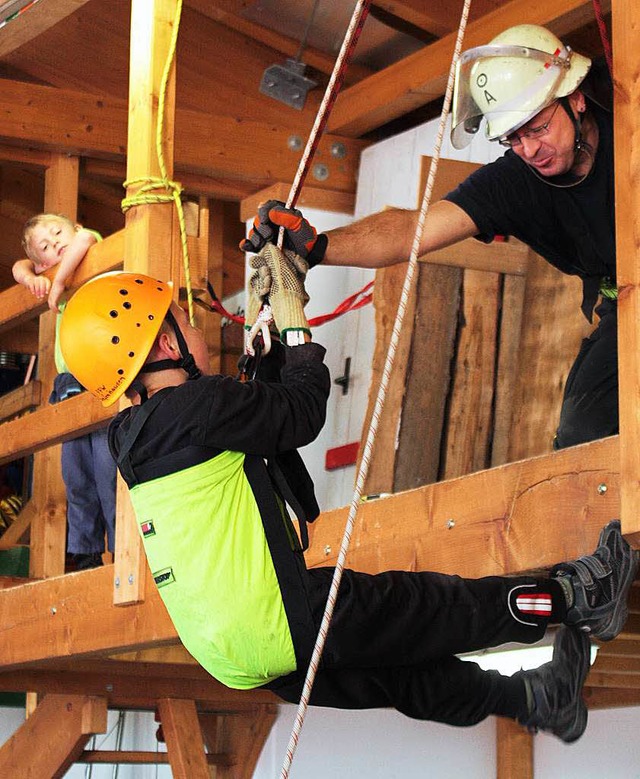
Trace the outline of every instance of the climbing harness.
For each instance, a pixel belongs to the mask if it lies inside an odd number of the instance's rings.
[[[308,705],[315,676],[317,672],[334,608],[358,508],[361,502],[375,438],[389,383],[410,294],[416,273],[420,244],[440,156],[445,127],[452,96],[456,63],[460,56],[471,0],[465,0],[458,31],[444,99],[437,138],[414,237],[409,263],[372,416],[356,480],[356,484],[337,560],[325,610],[307,673],[281,772],[280,779],[287,779]]]
[[[156,129],[156,151],[161,177],[141,177],[125,181],[123,185],[124,189],[134,186],[140,187],[136,194],[125,198],[121,202],[121,208],[124,213],[132,207],[145,204],[154,204],[171,202],[175,204],[179,225],[188,309],[190,323],[194,325],[193,306],[193,299],[185,218],[181,197],[182,189],[180,184],[169,179],[164,158],[163,143],[167,85],[175,55],[183,1],[177,0],[176,9],[169,49],[161,80]]]

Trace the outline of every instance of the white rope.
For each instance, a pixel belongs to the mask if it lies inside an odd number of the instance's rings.
[[[281,772],[280,779],[287,779],[296,749],[308,706],[312,688],[326,640],[328,630],[333,613],[358,508],[360,504],[378,426],[388,387],[409,297],[417,266],[418,255],[426,217],[430,202],[441,151],[447,117],[449,113],[453,89],[456,63],[459,58],[468,19],[471,0],[464,0],[463,8],[445,93],[436,142],[412,246],[410,258],[374,408],[356,480],[356,484],[323,617],[307,673]]]

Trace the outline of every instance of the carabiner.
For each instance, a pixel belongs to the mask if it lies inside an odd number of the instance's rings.
[[[245,344],[245,352],[251,356],[255,356],[255,351],[254,342],[260,333],[262,337],[263,345],[261,354],[265,355],[269,353],[271,346],[271,339],[269,325],[273,322],[273,318],[271,308],[268,304],[264,304],[259,313],[256,321],[246,335]]]

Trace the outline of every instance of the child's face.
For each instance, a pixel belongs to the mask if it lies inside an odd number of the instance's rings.
[[[29,254],[34,263],[36,273],[40,273],[57,264],[62,260],[65,251],[77,232],[76,226],[70,224],[65,221],[56,219],[50,219],[33,227],[28,237]]]

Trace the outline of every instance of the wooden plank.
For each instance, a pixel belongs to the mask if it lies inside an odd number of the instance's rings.
[[[527,367],[517,373],[514,388],[512,419],[508,438],[507,461],[514,461],[551,451],[558,423],[566,379],[583,340],[593,328],[584,317],[580,309],[582,286],[578,278],[562,274],[539,256],[531,252],[524,302],[525,315],[522,325],[520,344],[520,364]],[[550,311],[554,315],[550,321]]]
[[[417,52],[342,91],[338,97],[327,124],[328,132],[355,138],[417,108],[441,97],[444,93],[457,33],[451,33]],[[563,34],[592,20],[591,0],[542,0],[534,5],[528,0],[511,0],[467,26],[464,42],[464,49],[487,44],[494,37],[508,27],[519,24],[526,18],[527,23],[547,26],[558,34]]]
[[[590,710],[617,708],[628,706],[640,706],[640,690],[636,689],[623,689],[595,688],[589,687],[589,678],[582,694]]]
[[[399,402],[401,406],[396,412],[400,415],[400,422],[393,484],[380,485],[376,492],[401,491],[437,481],[440,475],[441,443],[445,425],[445,414],[452,381],[452,363],[459,321],[458,317],[463,276],[460,269],[426,264],[419,268],[418,290],[413,342],[404,380],[405,391]],[[380,342],[376,338],[376,349]],[[380,347],[385,348],[385,341]]]
[[[321,210],[353,215],[355,208],[355,193],[329,190],[306,185],[302,188],[297,204],[297,208],[315,208]],[[253,218],[256,214],[260,203],[273,199],[280,200],[286,203],[288,199],[292,183],[278,182],[271,186],[254,193],[241,201],[240,218],[243,222]]]
[[[452,388],[448,411],[448,421],[442,467],[443,478],[453,478],[485,468],[489,465],[492,424],[497,335],[497,323],[500,287],[498,274],[467,270],[464,275],[463,296],[460,314],[462,325],[459,331]]]
[[[508,275],[503,280],[501,315],[498,351],[498,361],[496,379],[494,421],[491,449],[491,466],[497,466],[507,462],[510,442],[510,436],[514,406],[514,398],[520,360],[520,347],[526,288],[526,278]]]
[[[496,775],[497,779],[533,779],[534,775],[533,748],[533,736],[517,723],[502,717],[496,717],[496,736],[497,758]]]
[[[114,750],[86,750],[76,759],[75,763],[86,764],[151,765],[156,764],[165,765],[170,763],[169,754],[165,752]],[[204,756],[208,766],[220,766],[225,767],[233,765],[232,757],[222,753],[209,753]]]
[[[640,131],[637,120],[640,91],[637,75],[640,67],[640,52],[637,42],[637,31],[640,24],[640,12],[635,4],[613,0],[612,33],[615,38],[614,68],[616,88],[614,92],[614,125],[617,275],[619,291],[618,310],[618,336],[622,497],[622,522],[625,533],[635,546],[640,546],[640,484],[638,478],[640,466],[640,423],[638,401],[640,386],[640,360],[637,355],[640,344],[640,258],[639,221],[640,195],[633,183],[637,175],[637,159],[640,152]]]
[[[109,565],[28,584],[0,592],[0,641],[3,647],[2,665],[4,669],[36,660],[62,658],[96,652],[113,652],[143,648],[176,640],[175,630],[147,569],[147,596],[145,601],[121,608],[114,606],[112,600],[113,566]]]
[[[4,423],[1,428],[3,433],[0,439],[0,464],[11,461],[105,426],[115,413],[113,408],[106,409],[89,393],[83,393],[55,405],[44,405],[30,415]]]
[[[210,779],[207,763],[205,757],[204,746],[195,704],[192,700],[164,698],[158,701],[158,708],[160,716],[173,776],[177,779]]]
[[[29,528],[38,510],[36,502],[31,498],[22,509],[16,519],[2,535],[0,538],[0,550],[5,549],[9,549],[18,544]]]
[[[96,695],[105,697],[110,708],[155,710],[159,698],[187,698],[197,700],[200,711],[215,712],[253,713],[256,706],[272,706],[280,700],[274,694],[264,689],[234,690],[222,685],[197,664],[187,667],[175,664],[117,663],[98,655],[92,658],[75,658],[61,662],[47,662],[38,666],[0,672],[0,692],[21,692],[27,689],[37,690],[42,694]]]
[[[548,567],[557,562],[593,552],[601,528],[619,513],[618,438],[612,437],[547,455],[472,474],[461,478],[436,483],[360,505],[347,562],[350,567],[371,572],[388,570],[433,570],[470,577],[505,574]],[[323,513],[322,519],[310,527],[312,542],[306,559],[311,566],[335,564],[346,520],[348,508]],[[604,493],[598,489],[603,483],[607,488]]]
[[[3,122],[0,136],[4,142],[90,157],[106,157],[122,161],[125,157],[128,112],[125,101],[103,96],[3,79],[0,103]],[[293,181],[302,154],[292,152],[288,145],[289,137],[300,134],[299,127],[288,127],[281,122],[271,123],[182,109],[176,112],[175,135],[175,160],[177,168],[198,174],[250,182],[254,188],[269,186],[278,181]],[[370,143],[327,133],[321,137],[314,159],[327,166],[329,177],[321,181],[310,174],[308,183],[316,187],[354,193],[360,153]],[[338,160],[330,153],[335,142],[343,143],[346,155]]]
[[[0,775],[7,777],[50,777],[54,779],[62,779],[93,734],[107,732],[107,708],[104,699],[85,696],[49,695],[37,707],[35,711],[5,743],[0,749]]]
[[[215,779],[252,779],[258,759],[277,716],[278,707],[270,704],[256,705],[252,711],[243,712],[242,716],[231,714],[218,715],[209,713],[200,713],[199,718],[204,739],[209,752],[228,754],[232,761],[232,767],[218,769]]]
[[[386,493],[393,491],[396,451],[396,438],[401,417],[407,368],[409,364],[416,300],[415,284],[406,303],[405,320],[407,324],[400,333],[393,370],[388,383],[385,402],[380,414],[376,436],[364,488],[364,494]],[[404,263],[376,271],[373,301],[374,305],[376,340],[372,364],[372,376],[370,385],[367,411],[363,424],[363,438],[367,435],[371,422],[395,320],[397,308],[408,265]],[[362,456],[362,446],[358,456]]]
[[[72,282],[71,289],[75,288],[93,276],[122,266],[124,254],[124,231],[119,231],[91,247],[75,273]],[[19,284],[15,284],[0,293],[0,333],[9,330],[27,319],[31,319],[47,310],[46,301],[40,301],[25,287]],[[55,269],[51,269],[44,274],[51,278],[55,275]]]
[[[494,242],[490,244],[485,244],[473,238],[470,238],[451,246],[428,253],[419,257],[420,262],[450,266],[520,276],[525,276],[527,272],[529,251],[528,247],[516,239],[512,238],[504,242]]]
[[[33,380],[24,385],[19,387],[5,394],[0,397],[0,421],[4,421],[19,414],[32,409],[40,404],[42,395],[42,383],[38,380]]]
[[[255,190],[256,186],[253,182],[243,181],[188,172],[177,162],[176,167],[176,174],[184,189],[189,194],[206,196],[215,199],[239,201],[248,196]],[[125,162],[97,159],[87,159],[84,168],[86,174],[108,181],[123,182],[126,177]]]

